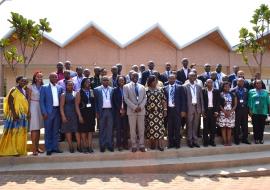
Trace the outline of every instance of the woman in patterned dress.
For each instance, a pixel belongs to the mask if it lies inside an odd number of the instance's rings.
[[[148,89],[146,93],[147,94],[146,113],[146,136],[150,141],[150,148],[154,150],[157,146],[158,143],[158,148],[160,151],[164,151],[164,146],[163,148],[162,142],[164,135],[165,132],[164,119],[166,117],[167,111],[166,102],[166,98],[162,89],[157,88],[157,80],[156,76],[152,75],[148,78],[147,85],[149,88]]]
[[[224,82],[222,87],[222,91],[220,97],[220,109],[221,109],[218,121],[219,127],[220,125],[223,140],[224,146],[231,146],[231,131],[235,126],[235,111],[237,104],[237,100],[236,96],[232,93],[230,91],[230,83],[228,82]]]

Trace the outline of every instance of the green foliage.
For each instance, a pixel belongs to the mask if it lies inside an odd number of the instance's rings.
[[[258,69],[261,74],[261,70],[263,62],[263,56],[270,43],[269,41],[269,37],[266,37],[266,35],[270,35],[269,27],[270,19],[270,10],[268,6],[269,5],[262,4],[259,8],[255,10],[251,20],[250,21],[250,22],[253,26],[251,31],[244,27],[241,28],[239,32],[239,36],[240,44],[238,45],[237,52],[241,54],[243,59],[243,62],[249,66],[249,62],[248,55],[252,55],[253,58],[257,64],[259,68]]]
[[[14,71],[17,63],[22,63],[24,66],[24,73],[26,76],[26,70],[28,66],[31,62],[35,54],[43,39],[44,32],[48,33],[52,30],[49,23],[46,18],[39,20],[39,23],[35,23],[35,21],[28,19],[17,13],[11,12],[11,18],[8,20],[11,25],[11,27],[14,31],[12,37],[5,39],[0,40],[0,48],[6,62]],[[19,44],[20,51],[18,51],[16,47],[12,45],[11,40],[18,40]]]

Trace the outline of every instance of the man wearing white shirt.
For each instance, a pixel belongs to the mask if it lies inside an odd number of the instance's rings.
[[[74,85],[74,91],[77,92],[79,91],[81,87],[81,83],[84,77],[83,74],[83,69],[82,67],[78,67],[76,68],[77,76],[76,76],[72,78]]]
[[[95,101],[96,116],[99,123],[99,129],[100,127],[99,136],[100,150],[101,152],[105,152],[106,147],[110,152],[114,152],[113,141],[113,111],[112,96],[113,88],[109,86],[109,79],[107,76],[103,76],[101,80],[102,80],[102,85],[94,89]]]
[[[189,61],[188,58],[183,58],[181,61],[183,67],[182,69],[177,71],[176,76],[178,81],[180,81],[183,85],[188,78],[188,75],[190,71],[190,68],[188,68]]]
[[[222,64],[217,64],[216,68],[217,78],[218,82],[221,83],[222,82],[222,78],[225,76],[226,76],[222,71]]]

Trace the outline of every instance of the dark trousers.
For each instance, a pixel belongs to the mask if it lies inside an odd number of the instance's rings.
[[[263,138],[265,126],[266,115],[257,114],[253,114],[255,115],[252,115],[253,126],[254,140],[263,140]]]
[[[206,115],[204,119],[203,117],[203,143],[206,145],[210,144],[208,143],[213,143],[215,142],[216,126],[216,117],[214,117],[214,112],[213,108],[208,108],[205,112]]]
[[[124,147],[128,146],[128,136],[129,132],[128,125],[128,117],[127,115],[123,116],[121,116],[120,112],[117,112],[115,115],[115,119],[116,135],[116,143],[117,147]]]
[[[103,109],[103,110],[99,117],[99,127],[100,125],[99,134],[99,138],[100,148],[113,148],[113,128],[113,116],[112,109]]]
[[[235,124],[234,131],[234,141],[235,143],[239,143],[240,139],[239,137],[240,135],[240,129],[241,127],[242,137],[242,141],[246,141],[248,138],[248,108],[240,108],[236,110]]]
[[[58,106],[57,108],[53,108],[52,113],[48,114],[48,117],[45,121],[44,119],[45,133],[45,143],[46,151],[54,151],[58,150],[58,142],[60,123],[60,112]]]
[[[180,147],[180,137],[181,123],[181,119],[179,113],[177,113],[176,108],[170,108],[169,106],[168,111],[168,146],[171,147]]]

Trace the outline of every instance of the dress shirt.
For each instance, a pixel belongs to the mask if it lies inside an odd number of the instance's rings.
[[[51,83],[50,83],[52,94],[53,101],[53,105],[54,107],[58,107],[59,106],[59,102],[58,91],[56,85],[54,85]]]
[[[101,87],[102,91],[103,103],[103,108],[112,108],[111,100],[110,91],[109,87],[105,88],[102,84],[102,89]]]
[[[183,68],[186,78],[188,78],[188,69],[184,68]]]
[[[207,90],[208,96],[208,108],[213,108],[213,88],[211,91]]]
[[[197,91],[196,86],[197,85],[193,84],[194,85],[190,84],[190,89],[192,97],[192,104],[197,104]]]

